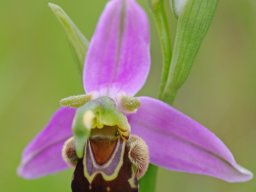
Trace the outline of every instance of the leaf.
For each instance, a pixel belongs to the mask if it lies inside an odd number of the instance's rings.
[[[61,24],[63,28],[64,29],[69,41],[74,49],[75,52],[79,61],[82,70],[83,67],[85,56],[88,48],[89,42],[70,18],[66,13],[61,7],[57,5],[52,3],[48,3],[49,6]]]
[[[173,9],[177,9],[175,14],[178,16],[176,36],[175,39],[172,58],[167,81],[166,85],[164,89],[162,97],[164,101],[171,104],[176,95],[176,93],[180,87],[184,84],[189,74],[194,61],[200,47],[206,35],[212,21],[217,6],[218,0],[188,0],[185,4],[179,5],[181,6],[175,8],[175,4],[173,5]],[[176,0],[175,3],[180,2]],[[179,0],[183,2],[185,1]]]

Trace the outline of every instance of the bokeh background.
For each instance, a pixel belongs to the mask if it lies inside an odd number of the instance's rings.
[[[28,181],[18,177],[15,170],[19,164],[23,148],[40,130],[47,122],[52,114],[58,107],[59,99],[72,95],[83,93],[80,75],[76,65],[76,61],[61,27],[47,6],[48,0],[0,0],[0,7],[0,112],[0,191],[16,192],[20,191],[53,192],[61,191],[66,192],[70,191],[70,183],[73,171],[68,170],[61,173],[36,180]],[[232,151],[239,163],[256,173],[256,57],[256,0],[221,0],[214,20],[207,37],[204,42],[193,67],[190,77],[177,96],[175,106],[179,109],[205,125],[220,137]],[[215,192],[256,192],[256,183],[255,179],[247,183],[231,184],[208,177],[166,171],[161,169],[157,183],[157,192],[173,191],[178,192],[196,192],[200,191]],[[97,20],[107,0],[52,0],[62,6],[89,39],[92,36]],[[149,79],[140,94],[157,96],[161,65],[161,52],[155,28],[145,0],[139,1],[149,14],[152,32],[152,68]],[[172,25],[174,31],[175,21]]]

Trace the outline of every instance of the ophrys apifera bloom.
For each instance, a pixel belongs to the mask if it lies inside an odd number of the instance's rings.
[[[117,191],[121,190],[125,192],[138,190],[138,180],[146,171],[148,162],[167,169],[211,176],[230,182],[239,182],[246,181],[252,178],[252,174],[237,164],[229,150],[222,141],[206,128],[194,120],[165,103],[159,100],[145,96],[141,97],[134,97],[144,84],[150,70],[150,40],[148,20],[144,12],[134,0],[110,0],[107,5],[100,19],[90,44],[84,65],[83,80],[85,95],[69,97],[61,101],[62,107],[55,113],[47,126],[27,147],[24,152],[18,174],[26,178],[35,178],[58,172],[70,167],[75,168],[72,186],[73,192],[86,191]]]

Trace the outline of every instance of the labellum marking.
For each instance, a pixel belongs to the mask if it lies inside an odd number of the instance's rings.
[[[88,191],[95,192],[104,192],[108,191],[115,192],[138,192],[138,181],[135,172],[136,172],[135,167],[131,162],[128,154],[130,149],[126,142],[120,137],[117,141],[113,151],[109,149],[110,158],[105,158],[106,162],[101,161],[99,162],[104,164],[100,165],[94,156],[98,156],[93,149],[92,145],[90,140],[87,142],[83,159],[79,159],[74,173],[74,177],[72,183],[72,192],[84,192]],[[113,150],[113,145],[110,145],[112,148]]]
[[[121,141],[121,139],[119,139],[116,146],[115,150],[111,156],[111,158],[106,162],[102,165],[100,165],[96,162],[95,157],[101,154],[95,154],[95,156],[94,156],[92,148],[90,142],[88,142],[85,150],[83,162],[84,168],[84,174],[87,179],[88,179],[89,183],[92,183],[93,180],[97,174],[101,174],[104,180],[109,181],[113,180],[117,177],[121,167],[123,163],[123,158],[125,150],[125,142]]]
[[[75,154],[78,158],[75,167],[74,175],[72,183],[72,192],[84,192],[88,191],[93,192],[104,192],[108,191],[115,192],[138,192],[138,180],[146,171],[148,164],[148,150],[146,145],[142,139],[136,136],[130,136],[130,126],[127,117],[120,111],[114,100],[108,97],[100,97],[89,102],[83,106],[77,109],[76,115],[74,119],[72,127],[74,135],[74,140],[70,140],[76,144],[74,145],[70,144],[65,146],[64,154],[63,157],[69,158],[65,161],[69,163],[71,158],[69,154],[65,154],[70,151],[74,151],[74,149],[67,149],[68,146],[75,148]]]

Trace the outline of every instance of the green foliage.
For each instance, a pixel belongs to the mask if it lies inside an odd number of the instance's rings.
[[[80,64],[80,69],[82,70],[86,53],[88,48],[89,42],[70,18],[63,9],[59,6],[55,4],[51,3],[48,4],[51,9],[61,24],[63,28],[64,29],[69,41],[73,48],[75,52],[77,57]]]
[[[164,0],[149,0],[150,7],[154,18],[156,27],[157,29],[160,42],[162,48],[163,64],[160,86],[160,93],[162,93],[164,89],[168,76],[172,54],[172,48],[170,34],[170,28],[168,20],[168,14],[166,13],[165,4]],[[161,94],[160,97],[161,99]]]
[[[183,8],[185,10],[180,10],[178,14],[176,11],[176,15],[178,15],[178,19],[172,59],[170,65],[167,82],[161,95],[161,98],[168,103],[172,103],[174,99],[179,88],[183,85],[187,78],[189,74],[194,61],[200,47],[203,41],[212,21],[216,8],[218,0],[187,0],[187,1]],[[173,9],[175,9],[175,5],[173,5]]]
[[[164,101],[172,105],[176,96],[177,91],[185,82],[189,74],[197,53],[208,30],[215,12],[218,0],[171,0],[173,11],[178,20],[173,52],[172,50],[169,27],[164,0],[149,0],[150,7],[154,17],[160,40],[163,56],[163,64],[159,98]],[[149,171],[140,182],[142,192],[155,192],[155,187],[157,171],[157,167],[150,165],[149,167]]]

